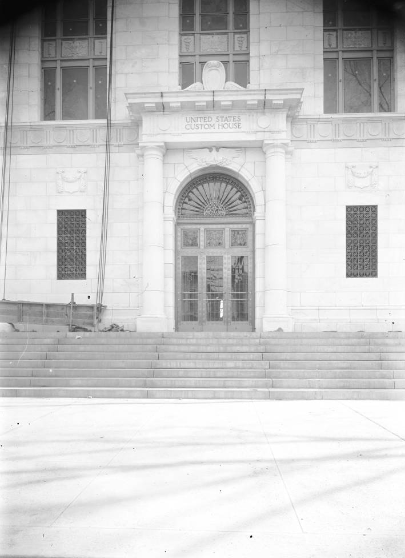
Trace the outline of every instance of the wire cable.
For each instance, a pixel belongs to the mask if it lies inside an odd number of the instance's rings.
[[[1,189],[0,200],[0,266],[1,268],[2,253],[1,248],[3,241],[3,237],[5,237],[4,260],[3,297],[5,301],[5,297],[7,266],[8,238],[10,198],[11,166],[11,148],[14,90],[15,54],[15,43],[16,35],[14,22],[12,21],[10,31],[10,40],[7,79],[6,107],[5,112],[4,133],[2,155]],[[3,231],[5,210],[7,207],[6,218],[6,230],[4,235]],[[8,177],[7,174],[7,154],[8,156]]]
[[[96,321],[98,326],[99,320],[99,316],[98,312],[101,312],[104,290],[108,232],[109,195],[110,178],[111,132],[111,116],[112,94],[112,79],[113,57],[113,40],[114,22],[115,0],[112,0],[111,9],[110,34],[109,57],[109,69],[107,99],[106,132],[105,155],[104,181],[103,188],[103,203],[101,229],[98,275],[97,283],[96,304]]]

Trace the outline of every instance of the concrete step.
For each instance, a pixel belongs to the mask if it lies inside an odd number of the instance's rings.
[[[24,353],[47,352],[70,353],[131,353],[215,353],[219,352],[236,354],[249,353],[297,353],[301,352],[314,353],[336,354],[340,352],[349,353],[405,353],[405,344],[389,345],[382,345],[378,344],[368,345],[306,345],[302,344],[296,345],[271,345],[262,343],[243,345],[225,345],[211,343],[195,345],[185,345],[173,344],[169,345],[141,344],[111,344],[104,345],[99,340],[97,345],[93,343],[59,344],[6,344],[0,345],[0,358],[8,358],[6,353]]]
[[[190,379],[182,378],[173,378],[169,379],[161,378],[90,378],[83,377],[77,378],[23,377],[17,378],[0,378],[0,387],[76,387],[97,388],[101,387],[116,388],[128,387],[135,388],[172,388],[174,387],[187,389],[192,388],[217,388],[221,389],[234,388],[255,388],[271,388],[273,381],[270,379],[234,379],[214,378],[208,379],[194,378]]]
[[[384,370],[380,369],[370,370],[291,370],[253,369],[204,369],[200,368],[176,369],[112,369],[48,368],[28,368],[0,368],[0,377],[62,377],[71,378],[78,377],[101,378],[145,378],[149,377],[162,378],[202,378],[271,379],[388,379],[405,380],[405,370]]]
[[[194,389],[173,389],[165,388],[159,389],[137,388],[73,388],[40,387],[36,388],[0,388],[0,397],[38,397],[52,398],[56,397],[69,398],[113,398],[128,399],[133,398],[174,399],[244,399],[299,400],[303,399],[310,400],[335,400],[368,399],[405,400],[405,389],[279,389],[275,388],[269,389],[214,389],[210,388]]]
[[[395,380],[367,379],[338,379],[328,380],[322,379],[292,380],[262,379],[186,378],[91,378],[84,377],[74,378],[24,377],[17,378],[0,378],[0,387],[74,387],[97,388],[151,388],[155,389],[170,388],[195,389],[208,388],[223,389],[234,388],[238,389],[243,388],[255,389],[260,388],[301,389],[394,389],[396,385]]]

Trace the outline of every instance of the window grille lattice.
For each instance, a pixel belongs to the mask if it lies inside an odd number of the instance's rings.
[[[77,280],[86,279],[86,210],[58,210],[57,217],[57,280],[72,279]]]
[[[360,278],[370,278],[378,276],[378,210],[377,206],[346,206],[346,276],[349,278],[359,277]]]

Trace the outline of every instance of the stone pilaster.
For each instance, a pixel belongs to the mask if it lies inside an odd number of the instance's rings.
[[[163,161],[166,147],[162,144],[149,144],[141,145],[144,163],[143,190],[143,277],[141,298],[142,302],[142,313],[137,322],[137,331],[149,331],[162,332],[167,330],[167,321],[164,308],[165,295],[164,288],[164,231],[163,208]]]
[[[288,148],[288,142],[264,142],[263,147],[266,158],[265,211],[265,294],[263,324],[263,331],[273,331],[281,328],[285,331],[292,331],[292,318],[288,315],[287,306],[287,257],[286,234],[286,181],[285,166],[286,152]]]

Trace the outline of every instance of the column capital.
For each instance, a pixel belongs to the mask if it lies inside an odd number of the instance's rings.
[[[149,156],[156,157],[163,157],[166,151],[165,143],[161,142],[157,143],[139,143],[139,150],[142,154],[144,158],[151,157]]]
[[[273,141],[265,140],[262,147],[267,157],[268,156],[272,156],[278,154],[287,154],[291,149],[291,142],[288,140],[277,140]]]

